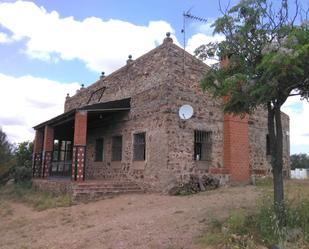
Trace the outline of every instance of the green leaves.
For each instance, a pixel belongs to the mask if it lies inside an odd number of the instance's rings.
[[[203,89],[209,91],[216,97],[229,96],[229,101],[226,102],[224,109],[232,112],[234,107],[236,112],[249,112],[257,106],[269,102],[281,106],[290,94],[292,92],[298,92],[304,98],[308,98],[309,94],[309,32],[308,23],[303,22],[301,25],[294,25],[288,17],[288,1],[282,0],[280,8],[275,12],[270,1],[263,0],[243,0],[229,10],[221,17],[216,20],[214,24],[214,33],[224,33],[226,40],[216,44],[212,43],[199,47],[195,52],[202,60],[215,55],[229,59],[229,66],[218,69],[212,69],[205,77],[201,83]]]

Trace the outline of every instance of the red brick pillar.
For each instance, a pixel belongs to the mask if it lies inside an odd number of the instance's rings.
[[[43,154],[42,173],[42,177],[44,178],[48,178],[49,174],[49,170],[51,165],[53,148],[54,135],[54,131],[53,127],[47,125],[46,127],[45,125],[44,135],[43,150]]]
[[[72,163],[72,180],[79,181],[84,181],[85,175],[85,164],[86,148],[87,126],[87,112],[85,111],[77,111],[75,115],[74,136],[73,154]]]
[[[248,183],[250,180],[249,157],[249,140],[248,119],[247,117],[241,118],[238,116],[233,116],[229,114],[224,114],[224,167],[228,169],[230,174],[231,179],[230,179],[232,183]]]
[[[35,133],[34,147],[33,151],[32,168],[32,176],[35,177],[40,177],[42,164],[42,159],[43,141],[43,132],[39,130],[36,130]]]

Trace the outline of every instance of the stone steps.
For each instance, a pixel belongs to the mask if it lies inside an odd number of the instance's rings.
[[[72,187],[72,196],[74,202],[87,202],[87,201],[100,199],[126,193],[144,193],[143,189],[135,183],[130,181],[126,179],[126,180],[121,179],[119,180],[114,179],[112,180],[106,180],[91,182],[75,183]]]

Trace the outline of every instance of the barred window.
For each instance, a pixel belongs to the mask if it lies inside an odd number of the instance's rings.
[[[113,136],[112,139],[112,161],[121,161],[122,159],[122,136]]]
[[[134,147],[133,159],[137,161],[144,161],[145,159],[146,148],[145,133],[137,133],[139,134],[134,134],[133,149]]]
[[[194,160],[210,161],[211,160],[212,142],[212,132],[208,131],[204,131],[196,130],[194,132]]]
[[[95,144],[95,160],[96,162],[103,161],[103,143],[104,145],[103,140],[104,142],[103,138],[98,138],[100,139],[96,139]]]

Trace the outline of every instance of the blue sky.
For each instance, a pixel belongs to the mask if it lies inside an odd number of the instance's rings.
[[[0,126],[8,134],[10,141],[17,142],[33,139],[33,133],[32,126],[61,113],[66,93],[73,95],[82,83],[88,85],[98,79],[102,70],[108,74],[125,64],[128,55],[132,54],[134,59],[153,48],[162,42],[166,32],[170,31],[176,44],[183,45],[183,36],[181,32],[183,24],[182,12],[191,9],[191,14],[208,19],[207,24],[188,20],[186,26],[186,48],[190,53],[199,45],[210,41],[221,40],[222,36],[213,37],[210,23],[220,15],[218,1],[212,0],[152,0],[146,1],[126,0],[89,0],[85,1],[61,0],[16,1],[8,0],[0,0],[0,105]],[[306,118],[309,113],[308,104],[300,102],[295,98],[289,100],[284,109],[291,117],[291,152],[309,152],[308,130],[306,126]],[[226,6],[228,0],[221,0],[222,6]],[[309,0],[300,0],[305,7]],[[238,1],[232,0],[231,5]]]

